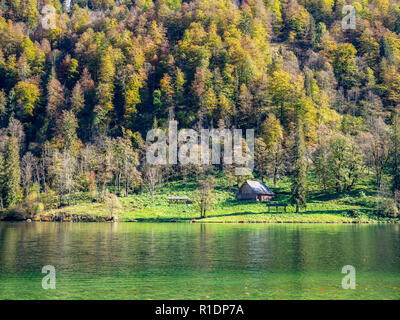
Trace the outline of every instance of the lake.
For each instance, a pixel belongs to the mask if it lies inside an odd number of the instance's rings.
[[[204,224],[170,223],[15,223],[0,222],[0,299],[400,299],[400,225],[268,224]],[[53,265],[56,271],[56,289],[42,290],[42,267],[46,265]],[[356,290],[342,289],[342,267],[346,265],[354,266],[356,273]]]

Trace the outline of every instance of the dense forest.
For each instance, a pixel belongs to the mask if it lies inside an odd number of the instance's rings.
[[[382,215],[396,216],[400,199],[400,126],[398,110],[400,103],[400,1],[378,0],[347,1],[343,0],[197,0],[190,1],[170,0],[1,0],[0,8],[0,208],[12,207],[37,196],[45,209],[69,204],[84,193],[93,199],[102,200],[110,187],[117,195],[126,195],[149,185],[153,190],[159,180],[170,181],[201,173],[204,168],[176,165],[158,170],[145,164],[146,132],[152,128],[168,129],[169,120],[177,120],[180,128],[224,128],[255,129],[256,145],[254,177],[261,179],[272,178],[274,183],[285,176],[292,178],[292,203],[302,207],[307,202],[307,175],[314,175],[322,190],[337,193],[350,191],[366,173],[374,176],[374,190],[382,196]],[[343,7],[350,3],[356,10],[356,29],[342,29]],[[55,28],[44,28],[42,9],[48,4],[55,8]],[[232,167],[222,165],[212,169],[232,176]]]

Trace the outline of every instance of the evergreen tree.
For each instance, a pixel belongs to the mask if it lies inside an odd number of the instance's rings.
[[[62,137],[64,144],[64,149],[69,152],[72,156],[76,156],[78,154],[79,142],[77,134],[78,123],[76,118],[72,111],[64,111],[63,114],[63,118],[61,132]]]
[[[4,157],[2,152],[0,152],[0,208],[3,209],[4,207],[4,181],[5,183],[4,177],[5,179],[4,172],[4,168],[5,170],[4,163]]]
[[[17,203],[21,200],[22,194],[20,183],[21,181],[20,158],[19,153],[19,144],[17,138],[12,136],[8,138],[5,148],[4,171],[4,175],[7,179],[4,179],[4,185],[5,205],[8,207]]]
[[[85,105],[85,101],[83,91],[81,86],[79,82],[74,86],[74,87],[72,91],[71,98],[71,110],[75,113],[73,114],[78,114],[81,112]]]
[[[296,212],[298,212],[300,207],[304,208],[306,207],[307,187],[307,172],[306,153],[304,137],[303,126],[303,122],[299,115],[297,116],[297,120],[295,138],[295,143],[293,153],[293,162],[295,165],[292,177],[291,203],[296,205]]]
[[[400,190],[400,121],[398,112],[397,110],[393,116],[392,135],[391,161],[391,165],[392,183],[392,191],[394,192]]]

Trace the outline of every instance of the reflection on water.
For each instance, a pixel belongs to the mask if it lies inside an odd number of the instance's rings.
[[[305,299],[309,298],[328,299],[400,299],[400,258],[399,225],[332,225],[278,224],[274,225],[256,224],[212,224],[78,223],[0,223],[0,299]],[[45,265],[54,265],[57,273],[57,290],[43,290],[41,286],[41,268]],[[357,290],[344,290],[341,286],[341,270],[344,265],[354,265],[357,273]]]

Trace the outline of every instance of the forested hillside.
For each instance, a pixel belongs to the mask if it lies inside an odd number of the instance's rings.
[[[79,194],[86,193],[96,199],[103,198],[109,186],[119,194],[128,194],[148,185],[153,190],[160,180],[177,180],[195,174],[202,169],[177,165],[158,172],[144,164],[146,132],[155,126],[167,130],[169,120],[177,119],[180,128],[228,128],[255,129],[256,147],[254,176],[260,179],[273,178],[274,183],[285,175],[292,179],[292,202],[301,207],[307,202],[307,175],[312,175],[320,188],[333,194],[351,191],[364,175],[374,175],[374,188],[384,199],[383,214],[397,215],[397,192],[400,188],[400,131],[397,110],[400,103],[400,1],[378,0],[345,1],[323,0],[246,0],[239,2],[228,0],[137,0],[3,0],[0,4],[0,175],[1,207],[10,207],[38,196],[47,209],[71,202]],[[347,4],[353,5],[357,12],[356,29],[342,30],[342,7]],[[43,28],[42,7],[49,5],[56,7],[55,28]],[[219,166],[227,175],[231,174],[229,166]]]

